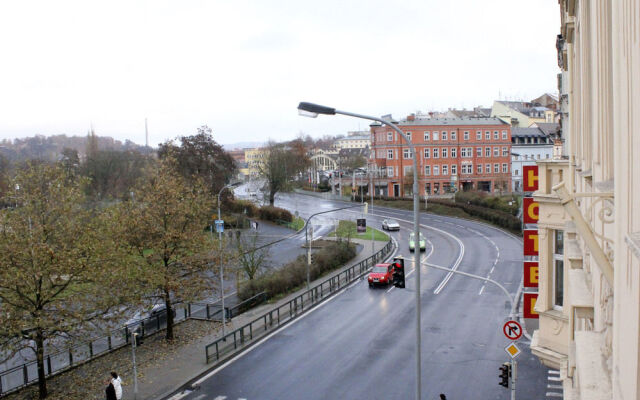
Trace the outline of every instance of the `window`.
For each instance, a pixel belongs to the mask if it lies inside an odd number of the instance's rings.
[[[393,133],[391,132],[387,132],[387,141],[393,141]]]
[[[482,164],[478,164],[477,167],[477,172],[478,174],[482,174]]]
[[[466,131],[464,133],[464,140],[469,140],[469,133],[470,132]]]
[[[435,176],[439,175],[439,167],[440,166],[436,165],[434,166],[433,167],[433,175]]]
[[[457,150],[456,148],[452,148],[451,147],[450,152],[452,158],[456,158],[457,156]]]
[[[455,131],[452,131],[451,134],[451,140],[454,141],[457,139],[457,135]]]
[[[442,175],[448,175],[448,165],[442,165]]]
[[[485,173],[489,174],[491,171],[491,164],[485,164]]]
[[[504,173],[508,173],[508,165],[507,163],[503,163],[502,166],[502,172]]]
[[[494,173],[499,173],[499,164],[495,163],[497,164],[494,164]]]
[[[441,150],[441,154],[442,158],[447,158],[447,148],[442,148]]]
[[[482,157],[482,147],[477,147],[476,150],[476,156],[478,157]]]
[[[405,132],[405,134],[407,137],[409,142],[411,142],[412,138],[411,136],[411,132]]]
[[[493,153],[494,157],[498,157],[499,155],[499,151],[500,151],[499,147],[494,147],[493,149]]]
[[[403,149],[403,158],[406,159],[412,159],[412,154],[410,150],[411,149]]]
[[[451,166],[451,174],[453,175],[457,175],[457,166],[458,165],[454,164],[452,165]]]
[[[514,171],[514,175],[516,175],[516,177],[519,173],[519,170],[517,169],[515,170]]]
[[[507,140],[508,139],[508,135],[506,130],[503,130],[502,133],[502,138],[503,140]]]
[[[485,155],[486,157],[490,157],[491,155],[491,149],[490,147],[486,147],[485,150]]]
[[[425,165],[425,175],[431,175],[431,168],[428,164],[426,167]]]
[[[503,157],[507,157],[509,156],[509,152],[508,147],[504,146],[503,148],[502,146],[502,155]]]
[[[494,131],[494,140],[499,140],[499,133],[498,131]]]
[[[480,141],[481,139],[482,141],[482,133],[481,131],[477,131],[476,134],[476,140]]]
[[[490,140],[491,138],[491,136],[490,131],[485,131],[485,140]]]
[[[466,147],[462,147],[461,150],[461,157],[465,158],[469,157],[467,155],[467,149]]]
[[[434,148],[433,151],[433,158],[439,158],[439,152],[438,148]]]
[[[408,176],[407,175],[412,173],[413,166],[403,166],[403,172],[404,176]]]
[[[387,159],[393,159],[393,151],[394,150],[391,149],[387,150]]]
[[[435,131],[433,133],[433,140],[435,141],[439,140],[439,132]]]
[[[472,169],[473,165],[471,164],[463,164],[461,167],[461,173],[464,174],[470,174],[472,173]]]
[[[424,141],[429,141],[430,139],[430,132],[426,131],[424,133]]]
[[[441,137],[441,138],[443,141],[447,140],[447,132],[445,131],[443,131]]]
[[[429,148],[425,148],[424,151],[424,158],[426,159],[430,158],[430,150]]]
[[[553,295],[554,303],[554,307],[562,308],[563,304],[564,282],[563,239],[563,231],[555,230],[553,235],[554,241],[554,262],[553,287],[554,291]]]
[[[394,175],[393,171],[393,167],[392,166],[388,166],[390,167],[387,167],[387,176],[389,177],[393,177]]]

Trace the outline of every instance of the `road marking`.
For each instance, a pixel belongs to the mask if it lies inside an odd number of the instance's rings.
[[[193,391],[189,390],[186,390],[169,398],[168,400],[179,400],[185,397],[191,393]]]
[[[456,260],[451,268],[454,272],[457,270],[461,262],[465,252],[465,247],[461,240],[456,236],[450,233],[440,229],[430,226],[423,224],[419,224],[419,226],[428,229],[441,233],[448,236],[452,238],[459,244],[460,248],[460,252]],[[434,291],[434,294],[438,294],[442,291],[453,275],[455,273],[450,271],[443,279],[442,281]],[[397,220],[412,224],[414,222],[408,220],[396,217]],[[370,215],[381,217],[385,217],[384,215],[376,214],[371,211]],[[357,213],[356,211],[348,210],[344,210],[351,213]]]
[[[546,397],[563,397],[563,395],[562,393],[552,392],[547,392],[546,395]]]
[[[552,381],[559,382],[563,380],[559,377],[551,376],[550,376],[548,378],[549,381]]]
[[[192,400],[201,400],[205,398],[206,396],[206,394],[203,394],[199,395]]]
[[[223,400],[227,399],[227,396],[218,396],[213,399],[214,400]],[[199,397],[199,399],[203,398],[204,396],[203,394],[203,397]]]
[[[558,376],[560,375],[560,371],[558,370],[548,370],[548,374],[551,375],[558,375]]]
[[[561,389],[563,388],[562,385],[554,385],[548,384],[547,387],[549,389]]]

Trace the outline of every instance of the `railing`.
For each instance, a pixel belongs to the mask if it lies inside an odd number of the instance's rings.
[[[131,344],[132,333],[136,332],[142,338],[166,329],[166,309],[152,316],[124,326],[113,331],[107,336],[91,339],[87,342],[50,354],[46,354],[44,360],[45,376],[49,377],[69,369],[127,345]],[[4,395],[34,383],[38,381],[37,366],[36,361],[32,360],[0,372],[0,396]],[[221,307],[215,304],[199,303],[194,303],[178,309],[174,309],[174,322],[181,322],[190,318],[198,319],[221,320]],[[226,313],[229,315],[229,308]]]
[[[266,301],[268,297],[266,292],[262,292],[232,307],[227,310],[227,318],[231,318],[240,314],[247,310],[248,310]]]
[[[384,258],[392,249],[392,243],[390,240],[381,250],[366,259],[327,279],[285,303],[265,313],[246,324],[230,332],[224,336],[205,346],[206,362],[218,361],[246,344],[265,335],[271,330],[275,329],[293,320],[354,281],[361,278],[371,267]]]

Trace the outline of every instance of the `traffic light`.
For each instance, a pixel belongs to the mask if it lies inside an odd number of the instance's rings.
[[[393,283],[395,287],[401,288],[405,288],[405,283],[404,262],[404,258],[401,256],[396,256],[393,260],[394,269],[393,272]]]
[[[509,378],[511,375],[511,364],[507,362],[506,362],[498,369],[501,371],[499,376],[501,380],[498,384],[504,387],[507,388],[509,387]]]

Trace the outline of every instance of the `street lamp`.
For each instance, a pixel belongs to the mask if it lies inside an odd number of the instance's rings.
[[[220,278],[222,317],[222,337],[224,338],[225,334],[226,314],[224,303],[224,278],[223,274],[222,251],[222,231],[218,229],[219,243],[219,250],[220,272]],[[220,196],[223,191],[228,188],[236,186],[240,184],[240,182],[234,182],[226,185],[218,192],[217,197],[217,208],[218,220],[221,220],[220,201]]]
[[[416,238],[419,238],[419,212],[418,179],[417,156],[414,146],[407,136],[396,125],[389,121],[380,118],[338,110],[337,109],[307,102],[301,102],[298,106],[298,111],[300,115],[314,118],[320,114],[329,115],[339,114],[364,119],[375,121],[388,126],[401,135],[407,143],[412,154],[413,164],[413,186],[414,234]],[[421,317],[420,294],[420,252],[416,251],[414,255],[414,262],[416,274],[416,292],[415,297],[416,309],[416,399],[421,400]]]

